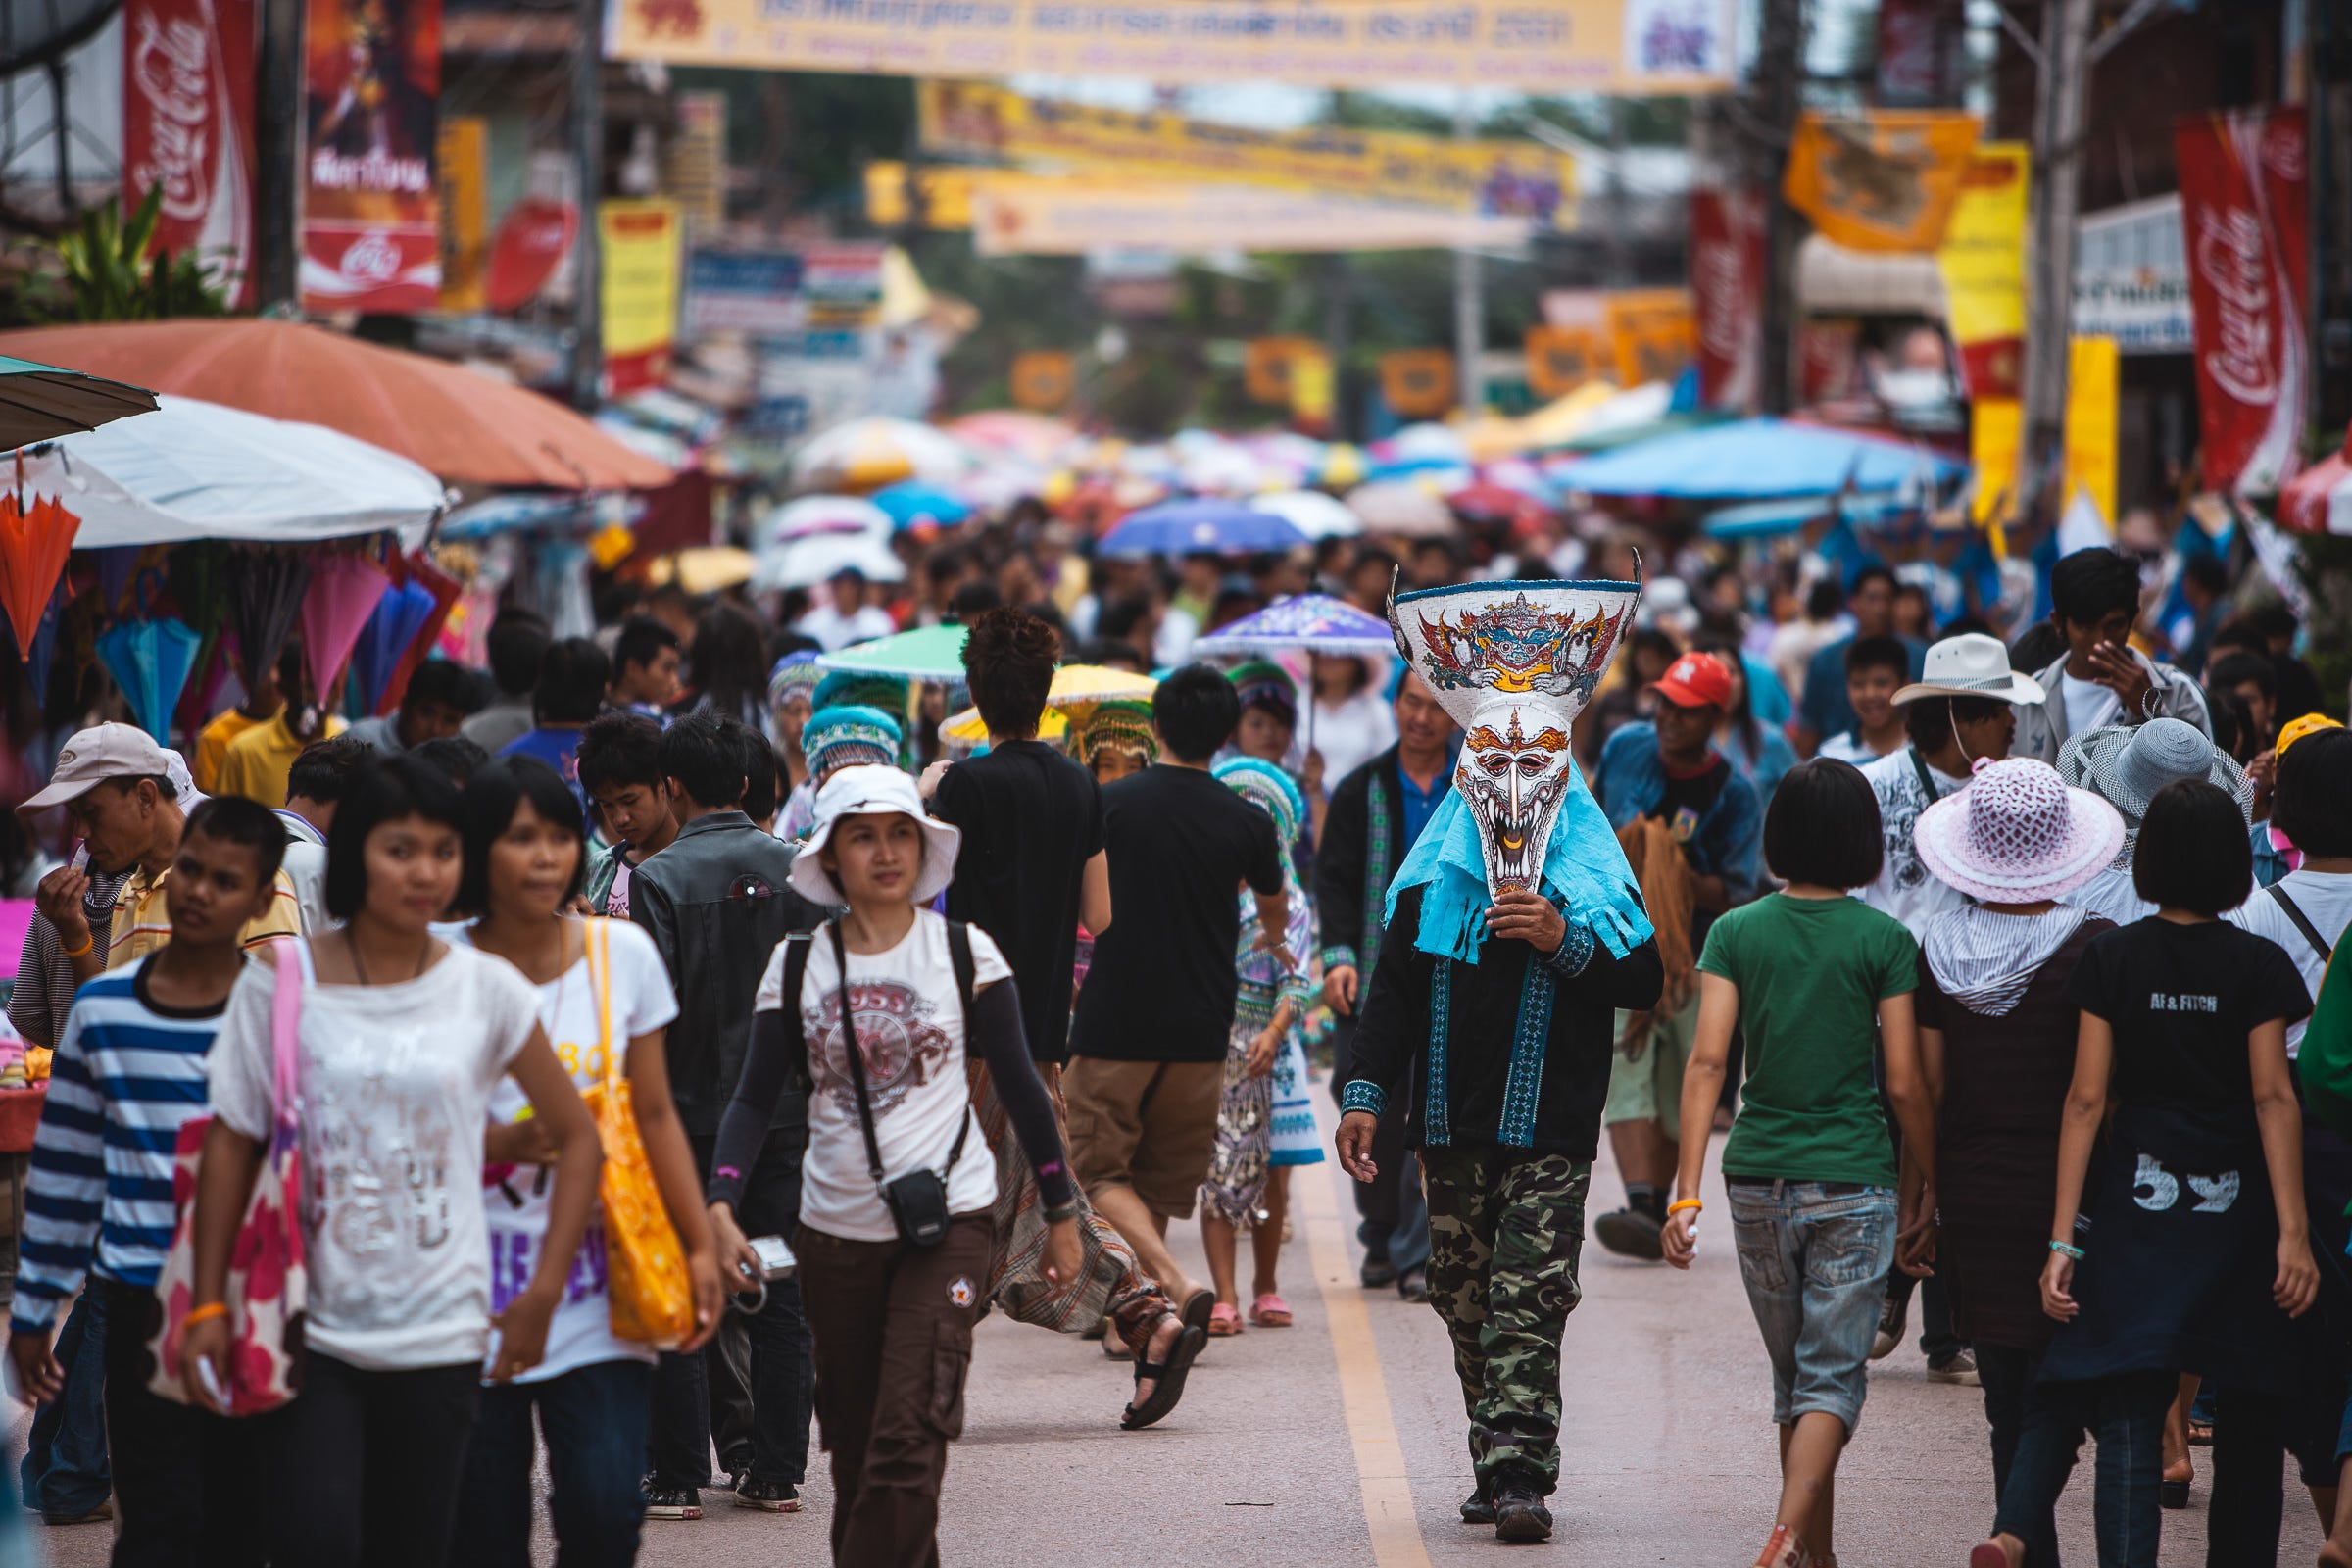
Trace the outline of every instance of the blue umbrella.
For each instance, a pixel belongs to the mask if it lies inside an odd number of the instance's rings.
[[[1868,526],[1909,509],[1899,495],[1891,492],[1868,495],[1815,495],[1741,504],[1709,513],[1702,527],[1710,537],[1721,539],[1766,537],[1798,531],[1809,522],[1840,513],[1847,521]]]
[[[1863,492],[1896,489],[1925,477],[1941,486],[1966,474],[1966,466],[1912,445],[1832,428],[1766,418],[1754,418],[1665,434],[1584,460],[1565,471],[1561,480],[1569,489],[1587,494],[1735,500],[1831,495],[1844,489]]]
[[[202,637],[176,618],[120,623],[96,639],[97,652],[130,705],[139,725],[161,744],[168,744],[171,715],[193,667]]]
[[[1191,554],[1236,555],[1284,552],[1309,542],[1305,534],[1284,518],[1235,502],[1208,498],[1167,502],[1139,510],[1121,520],[1100,541],[1099,556],[1173,556]]]
[[[45,703],[65,595],[65,584],[62,578],[48,601],[38,621],[29,648],[20,648],[19,652],[37,703]],[[11,627],[11,641],[16,640]]]
[[[350,666],[353,681],[366,711],[373,714],[378,710],[390,678],[408,648],[435,611],[437,600],[429,588],[414,580],[388,590],[378,601],[355,645]]]
[[[895,529],[903,530],[926,523],[944,527],[953,527],[964,521],[973,510],[970,505],[944,488],[924,481],[910,479],[876,490],[868,499],[891,517]]]
[[[1298,650],[1334,657],[1358,657],[1395,653],[1394,634],[1386,621],[1343,601],[1323,594],[1302,594],[1282,599],[1266,609],[1230,624],[1193,644],[1194,654],[1204,657],[1227,657]]]

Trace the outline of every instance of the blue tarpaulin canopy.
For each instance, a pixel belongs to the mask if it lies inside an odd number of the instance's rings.
[[[1965,466],[1921,447],[1827,427],[1766,418],[1749,419],[1664,435],[1585,460],[1559,473],[1565,488],[1586,494],[1740,500],[1832,495],[1844,489],[1866,492],[1949,483],[1967,472]]]

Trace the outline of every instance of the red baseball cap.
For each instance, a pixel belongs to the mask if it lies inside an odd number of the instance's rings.
[[[1694,652],[1681,655],[1652,688],[1662,697],[1680,707],[1712,706],[1728,710],[1732,698],[1732,675],[1721,660],[1708,654]]]

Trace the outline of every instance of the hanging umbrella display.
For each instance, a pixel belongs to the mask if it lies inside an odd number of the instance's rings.
[[[27,360],[0,357],[0,450],[11,449],[93,428],[111,421],[156,408],[156,397],[144,388]]]
[[[1295,650],[1334,657],[1360,657],[1395,653],[1395,639],[1387,621],[1334,597],[1312,593],[1287,597],[1194,643],[1193,652],[1201,657],[1215,658],[1269,654]]]
[[[1349,491],[1345,502],[1362,521],[1364,531],[1373,535],[1418,539],[1452,537],[1459,529],[1453,514],[1437,495],[1417,483],[1397,480],[1378,480]]]
[[[61,582],[42,611],[30,643],[18,642],[19,651],[36,698],[45,701],[63,611],[67,600],[65,585]]]
[[[1189,500],[1163,503],[1130,514],[1103,536],[1097,553],[1108,556],[1177,556],[1191,554],[1232,555],[1284,552],[1308,542],[1307,536],[1286,518],[1237,502],[1218,500]]]
[[[369,614],[391,586],[389,577],[371,563],[355,554],[337,554],[317,564],[301,609],[304,653],[315,696],[325,697],[344,670]]]
[[[1039,738],[1059,740],[1072,720],[1083,718],[1097,703],[1120,699],[1149,699],[1158,682],[1152,677],[1109,666],[1074,664],[1061,666],[1054,671]],[[947,739],[972,745],[987,738],[987,731],[976,708],[954,715],[942,726],[941,735]]]
[[[15,494],[0,496],[0,607],[4,607],[20,650],[27,649],[43,613],[63,576],[67,560],[79,531],[79,519],[53,498],[36,498],[28,511],[21,511]]]
[[[249,691],[275,666],[279,656],[298,619],[310,583],[313,568],[307,557],[283,551],[238,550],[226,564],[224,575],[230,586],[230,620],[237,636],[244,681]]]
[[[1248,505],[1283,517],[1313,541],[1335,536],[1351,536],[1362,532],[1362,521],[1337,498],[1325,492],[1313,490],[1295,490],[1254,497]]]
[[[405,566],[409,588],[420,587],[432,597],[433,606],[421,628],[410,640],[394,665],[385,689],[378,698],[385,710],[402,703],[410,677],[434,647],[464,587],[457,578],[439,567],[426,552],[416,551],[406,558]]]
[[[898,633],[819,657],[818,663],[825,671],[871,674],[920,681],[951,681],[962,679],[961,653],[969,631],[961,625],[941,625]]]
[[[172,712],[192,670],[202,637],[176,618],[121,622],[96,639],[97,653],[128,702],[138,724],[161,744],[169,744]]]
[[[363,707],[370,713],[386,713],[397,703],[390,691],[392,679],[408,647],[418,638],[436,609],[437,600],[431,587],[417,578],[390,586],[373,608],[351,653],[351,677]]]

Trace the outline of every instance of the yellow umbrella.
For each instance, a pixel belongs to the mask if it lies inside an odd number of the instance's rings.
[[[1619,395],[1618,389],[1606,380],[1596,379],[1532,413],[1517,422],[1520,451],[1537,451],[1565,444],[1580,434],[1595,411]]]
[[[1064,665],[1056,669],[1040,730],[1040,739],[1058,740],[1065,735],[1071,718],[1082,718],[1095,703],[1121,698],[1150,698],[1158,683],[1152,677],[1106,666]],[[976,708],[955,714],[942,725],[942,739],[975,745],[987,739],[987,731]]]
[[[693,547],[654,561],[648,575],[656,587],[673,581],[690,596],[714,593],[749,581],[755,568],[754,557],[743,549],[726,546]]]

